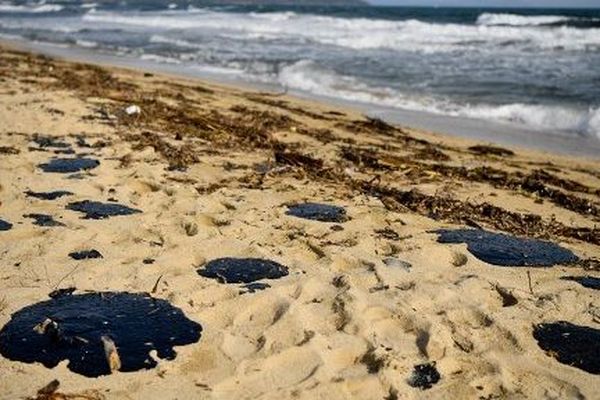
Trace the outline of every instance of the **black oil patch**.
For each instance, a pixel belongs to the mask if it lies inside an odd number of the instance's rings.
[[[73,195],[73,193],[68,191],[60,190],[56,190],[58,191],[44,192],[40,192],[26,191],[25,194],[30,197],[32,197],[43,200],[54,200],[61,197]]]
[[[435,366],[435,363],[426,363],[424,364],[415,365],[413,372],[411,376],[407,382],[410,386],[422,389],[422,390],[429,389],[441,379],[441,377]]]
[[[55,154],[71,155],[75,154],[75,152],[72,148],[68,148],[64,149],[58,149],[53,151],[54,155]]]
[[[10,223],[4,220],[0,219],[0,231],[6,231],[11,229],[13,225]]]
[[[42,169],[44,172],[51,173],[71,173],[88,170],[95,168],[101,164],[98,160],[90,158],[55,158],[46,163],[39,164],[38,167]]]
[[[274,261],[255,258],[221,258],[210,261],[201,269],[197,270],[198,274],[204,277],[215,279],[222,283],[249,283],[263,279],[277,279],[282,277],[288,275],[288,268]]]
[[[26,218],[30,218],[34,219],[33,225],[36,225],[46,227],[53,227],[66,226],[62,223],[57,221],[50,215],[42,214],[32,213],[30,214],[26,214],[22,216]]]
[[[260,282],[253,282],[241,286],[241,288],[245,290],[240,290],[240,294],[253,293],[264,290],[271,287],[269,284]]]
[[[32,141],[37,144],[41,148],[49,148],[66,149],[71,147],[71,145],[57,138],[50,136],[46,136],[37,134],[33,137]]]
[[[54,299],[65,296],[69,296],[73,294],[76,290],[76,288],[74,287],[71,287],[67,288],[63,288],[54,290],[47,295],[51,298]]]
[[[581,276],[577,277],[573,276],[565,276],[560,278],[560,279],[565,280],[574,281],[587,288],[593,289],[600,290],[600,278],[593,277],[589,276]]]
[[[537,341],[539,346],[551,356],[555,358],[561,363],[572,366],[593,374],[600,374],[600,330],[584,326],[579,326],[563,321],[537,325],[534,327],[533,336]]]
[[[346,221],[349,219],[344,208],[342,207],[324,204],[307,202],[309,203],[305,203],[297,204],[288,206],[287,215],[294,216],[300,218],[319,221],[322,222],[328,222],[341,223]]]
[[[73,252],[69,253],[69,257],[70,257],[76,260],[83,260],[88,259],[103,258],[102,254],[98,251],[94,249],[89,249],[91,250],[84,250],[76,252]]]
[[[68,360],[68,367],[71,371],[89,377],[96,377],[112,373],[103,346],[104,338],[109,338],[115,345],[121,365],[118,371],[127,372],[154,368],[158,363],[148,354],[155,349],[159,358],[172,360],[177,356],[173,347],[194,343],[199,340],[202,328],[199,324],[188,319],[180,309],[174,307],[165,300],[153,298],[146,294],[136,294],[121,292],[100,292],[75,295],[66,295],[25,307],[12,315],[10,320],[0,331],[0,353],[7,359],[28,363],[39,362],[51,369],[61,361]]]
[[[111,203],[104,203],[86,200],[82,201],[69,203],[66,207],[67,209],[83,213],[85,214],[84,219],[103,219],[115,216],[129,215],[143,212],[140,210],[134,209],[123,205]]]
[[[443,229],[434,231],[439,234],[438,243],[466,243],[469,251],[479,259],[490,264],[501,266],[523,266],[550,267],[557,264],[567,264],[575,262],[579,259],[569,250],[547,241],[527,238],[521,238],[510,235],[490,232],[479,229],[462,229],[450,230]]]

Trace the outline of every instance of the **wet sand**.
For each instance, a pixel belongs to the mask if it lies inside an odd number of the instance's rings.
[[[68,62],[1,47],[0,58],[0,329],[11,323],[11,315],[28,306],[50,300],[49,294],[65,288],[58,300],[98,292],[147,293],[170,304],[203,329],[198,341],[175,346],[176,356],[165,359],[151,351],[156,367],[89,377],[71,371],[65,360],[53,368],[6,358],[6,338],[0,330],[0,399],[35,397],[37,390],[58,379],[58,392],[95,398],[198,398],[399,399],[422,398],[595,398],[600,377],[592,360],[599,345],[571,343],[566,358],[543,333],[566,329],[594,338],[600,326],[600,302],[594,285],[577,283],[600,277],[600,162],[466,140],[388,124],[341,107],[275,94],[139,71]],[[496,236],[501,241],[487,243],[488,234],[467,232],[467,239],[439,243],[439,229],[479,229],[544,241],[543,245]],[[126,355],[127,348],[115,340],[116,351]],[[334,208],[307,206],[303,203],[326,204]]]

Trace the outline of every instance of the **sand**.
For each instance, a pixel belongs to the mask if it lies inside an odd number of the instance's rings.
[[[1,47],[0,62],[0,218],[13,226],[0,234],[0,328],[21,308],[47,299],[55,289],[75,287],[77,293],[103,291],[145,292],[171,303],[203,328],[198,343],[175,347],[176,359],[159,359],[157,368],[90,378],[69,371],[65,361],[52,368],[0,358],[0,399],[35,397],[37,390],[57,378],[60,393],[107,399],[347,399],[453,399],[598,398],[599,376],[562,363],[540,348],[532,334],[535,324],[562,321],[600,329],[599,292],[561,276],[600,276],[600,161],[508,148],[489,148],[484,144],[369,120],[355,111],[274,94],[130,70],[71,63]],[[474,257],[464,243],[440,244],[433,230],[466,226],[548,240],[573,252],[581,261],[549,268],[493,266]],[[226,257],[263,258],[286,266],[289,275],[263,281],[270,286],[253,292],[197,274],[208,261]],[[347,220],[338,223],[307,220],[287,214],[289,204],[315,202],[345,207]],[[87,220],[82,213],[67,209],[68,204],[87,200],[126,206],[142,212]],[[72,158],[69,149],[101,164],[73,173],[44,172],[39,166],[54,158]],[[441,379],[426,391],[408,384],[416,364],[434,363]],[[61,226],[36,226],[26,214],[50,215]],[[48,201],[25,193],[60,191],[72,192]],[[102,257],[74,260],[69,253],[95,249]],[[128,114],[125,109],[136,104],[142,112]]]

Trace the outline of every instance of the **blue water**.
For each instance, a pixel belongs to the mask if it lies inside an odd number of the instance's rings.
[[[100,54],[107,54],[227,76],[234,76],[251,82],[274,83],[299,91],[396,109],[422,111],[444,115],[477,118],[522,126],[542,134],[557,134],[600,138],[600,10],[412,8],[386,7],[346,7],[206,6],[198,2],[132,0],[117,2],[48,1],[44,3],[0,0],[0,35],[84,49]]]

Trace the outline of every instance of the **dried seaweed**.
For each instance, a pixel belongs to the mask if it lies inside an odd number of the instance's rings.
[[[138,135],[133,135],[129,136],[129,139],[135,142],[132,150],[139,150],[148,146],[152,148],[169,162],[169,170],[175,170],[187,168],[190,165],[199,162],[199,158],[196,152],[191,147],[183,145],[178,147],[168,143],[163,136],[153,132],[145,131]]]
[[[415,190],[404,191],[396,189],[376,186],[367,182],[358,183],[358,188],[364,192],[379,197],[388,209],[403,211],[407,209],[429,217],[436,220],[472,225],[475,220],[479,224],[484,223],[499,230],[522,235],[531,235],[539,237],[545,237],[549,234],[559,236],[572,238],[595,244],[600,244],[600,228],[571,227],[554,220],[545,222],[540,215],[512,212],[486,202],[478,204],[439,196],[423,194]]]
[[[20,153],[20,150],[10,146],[0,146],[0,154],[7,155],[15,155]]]
[[[340,156],[344,159],[351,162],[357,166],[370,168],[380,170],[391,170],[392,168],[388,165],[382,164],[380,161],[376,151],[368,149],[362,149],[359,151],[353,147],[344,146],[340,150]]]
[[[319,169],[323,168],[323,161],[304,154],[286,149],[279,149],[274,151],[274,156],[275,160],[278,164],[289,165],[291,166],[305,168],[309,170],[312,169]]]
[[[476,154],[481,155],[492,155],[502,157],[510,156],[514,156],[516,154],[511,150],[510,150],[496,146],[486,145],[476,145],[474,146],[468,147],[468,151],[469,150]]]
[[[306,109],[295,106],[291,104],[287,101],[279,99],[275,100],[275,99],[266,98],[264,94],[248,94],[244,96],[244,97],[251,101],[262,104],[282,109],[298,115],[305,116],[317,120],[331,120],[333,119],[322,114],[306,110]]]

